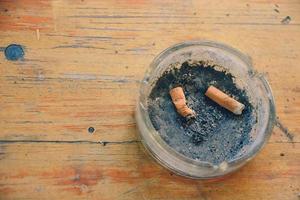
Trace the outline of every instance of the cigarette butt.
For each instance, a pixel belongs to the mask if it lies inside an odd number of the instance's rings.
[[[245,107],[245,105],[237,101],[226,94],[215,87],[210,85],[205,94],[205,95],[218,104],[223,107],[237,115],[240,115]]]
[[[173,103],[175,106],[177,111],[181,116],[186,117],[193,117],[195,116],[195,112],[186,105],[186,100],[183,89],[182,87],[176,87],[172,89],[171,88],[170,93],[169,91]]]

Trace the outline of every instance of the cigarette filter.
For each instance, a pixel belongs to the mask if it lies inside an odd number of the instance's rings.
[[[223,107],[237,115],[240,115],[245,107],[245,105],[232,98],[220,90],[213,86],[209,86],[209,87],[206,92],[205,95],[218,104]]]
[[[171,88],[170,92],[169,92],[172,99],[172,101],[176,108],[178,113],[182,116],[185,117],[191,117],[195,116],[195,112],[186,105],[186,100],[184,92],[182,87],[176,87],[172,89]]]

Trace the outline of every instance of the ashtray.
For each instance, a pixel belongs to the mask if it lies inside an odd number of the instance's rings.
[[[141,83],[136,110],[136,118],[138,131],[143,145],[148,152],[162,165],[175,173],[186,177],[198,179],[205,179],[221,177],[238,169],[247,163],[259,152],[270,137],[275,121],[275,105],[271,89],[264,76],[254,71],[250,57],[231,47],[220,43],[209,41],[187,41],[170,47],[159,54],[150,65]],[[204,96],[205,90],[210,85],[214,85],[243,102],[247,106],[242,114],[237,116],[220,107]],[[191,125],[178,115],[167,90],[176,84],[181,84],[186,93],[187,102],[197,113],[195,125]]]

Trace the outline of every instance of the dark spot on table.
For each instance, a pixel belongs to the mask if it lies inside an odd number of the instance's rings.
[[[287,97],[286,101],[289,102],[289,99]]]
[[[89,127],[88,130],[89,133],[94,133],[95,129],[94,127]]]
[[[115,54],[118,54],[118,51],[116,49]]]
[[[21,45],[15,44],[11,44],[5,48],[4,53],[7,60],[15,61],[23,59],[24,55],[24,51]]]
[[[197,15],[196,11],[195,13],[194,11],[193,15]]]
[[[280,153],[280,157],[281,155],[282,157],[286,155],[284,153]]]
[[[124,67],[127,69],[130,67],[126,66]]]
[[[279,8],[278,4],[275,4],[275,7]]]
[[[289,24],[291,20],[292,20],[290,16],[287,16],[283,19],[282,19],[281,23],[285,25]]]
[[[100,143],[104,146],[105,146],[109,143],[106,141],[101,141]]]
[[[155,46],[157,44],[154,42],[153,41],[152,46]]]
[[[281,12],[277,9],[274,9],[275,12],[279,13]]]
[[[8,9],[4,9],[4,12],[8,12]]]

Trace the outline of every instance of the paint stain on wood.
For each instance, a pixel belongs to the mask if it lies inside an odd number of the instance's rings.
[[[25,54],[23,49],[21,45],[17,44],[11,44],[5,48],[4,53],[7,60],[15,61],[23,59],[23,58]]]
[[[68,191],[74,193],[78,195],[81,195],[89,192],[89,187],[91,186],[95,186],[103,177],[102,171],[97,168],[97,167],[86,166],[84,167],[71,167],[61,170],[53,169],[55,170],[45,172],[40,175],[44,178],[51,179],[55,179],[55,185],[64,186],[61,190]]]
[[[92,134],[93,132],[94,134],[95,128],[93,127],[89,127],[88,130],[88,132]]]
[[[10,187],[1,187],[0,190],[0,194],[3,195],[9,194],[14,192],[14,190]]]
[[[1,23],[0,30],[4,31],[7,30],[13,31],[24,30],[34,30],[34,31],[38,28],[41,30],[49,30],[52,26],[52,19],[48,17],[44,17],[26,16],[20,16],[4,15],[0,15],[0,22],[10,21],[9,22],[11,23]]]

